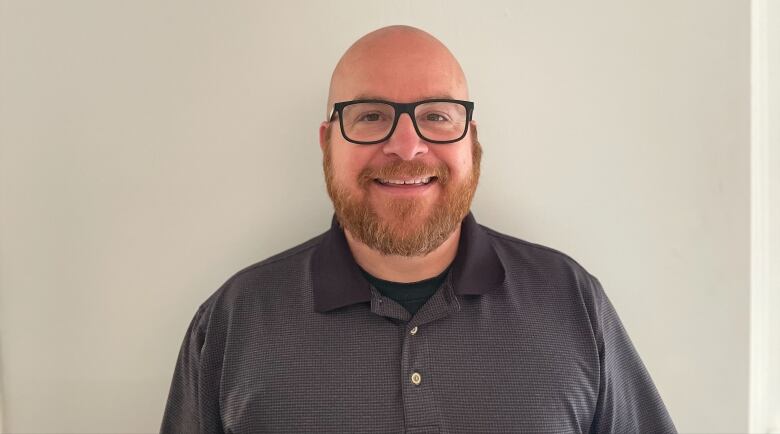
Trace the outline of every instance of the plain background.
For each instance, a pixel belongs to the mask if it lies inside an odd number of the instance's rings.
[[[327,230],[332,210],[324,188],[316,129],[324,116],[329,74],[342,52],[362,34],[388,24],[417,25],[443,40],[459,59],[468,77],[484,150],[483,173],[473,209],[478,221],[494,229],[567,252],[601,280],[681,432],[746,432],[748,424],[750,229],[750,2],[733,0],[625,2],[489,1],[180,2],[177,1],[0,1],[0,341],[4,429],[8,432],[157,432],[180,345],[195,309],[235,271]]]

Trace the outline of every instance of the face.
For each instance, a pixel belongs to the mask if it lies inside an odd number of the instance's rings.
[[[323,162],[327,188],[340,223],[353,237],[385,255],[417,256],[424,255],[434,250],[451,235],[468,212],[478,182],[481,148],[476,138],[476,129],[473,122],[466,136],[458,142],[446,144],[429,143],[418,136],[408,115],[402,115],[392,136],[382,143],[370,145],[353,144],[342,137],[337,120],[321,124],[320,141],[324,155]],[[360,45],[360,41],[347,52],[337,68],[331,88],[331,101],[343,101],[368,97],[398,102],[410,102],[432,98],[469,99],[459,66],[449,52],[435,40],[419,40],[419,35],[394,34]]]

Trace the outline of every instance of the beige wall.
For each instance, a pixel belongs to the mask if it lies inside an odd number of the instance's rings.
[[[0,331],[4,426],[7,432],[152,432],[158,429],[179,345],[197,306],[236,270],[326,230],[331,212],[322,181],[316,130],[323,113],[330,70],[343,50],[358,36],[379,26],[398,23],[417,25],[439,36],[459,57],[469,77],[485,154],[482,180],[473,211],[479,220],[492,228],[567,252],[602,280],[681,432],[745,432],[748,420],[749,184],[749,2],[732,0],[552,2],[546,1],[351,1],[317,2],[0,1]]]

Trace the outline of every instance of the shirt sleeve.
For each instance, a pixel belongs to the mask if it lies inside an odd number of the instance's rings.
[[[185,433],[189,434],[202,433],[222,433],[217,389],[219,380],[211,373],[205,350],[208,315],[208,310],[205,303],[196,313],[190,324],[185,336],[179,353],[161,426],[160,433]]]
[[[676,429],[651,378],[626,332],[612,304],[595,277],[588,275],[592,290],[593,300],[596,312],[594,329],[598,347],[600,367],[600,379],[598,400],[590,431],[592,433],[677,433]]]

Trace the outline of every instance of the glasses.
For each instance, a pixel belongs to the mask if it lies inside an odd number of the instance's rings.
[[[397,103],[381,100],[355,100],[335,103],[329,121],[333,121],[334,117],[338,114],[341,133],[347,141],[357,144],[376,144],[387,140],[393,134],[401,114],[406,113],[410,116],[415,130],[419,137],[429,142],[441,144],[459,141],[466,135],[474,107],[474,102],[450,99],[429,99],[410,103]]]

